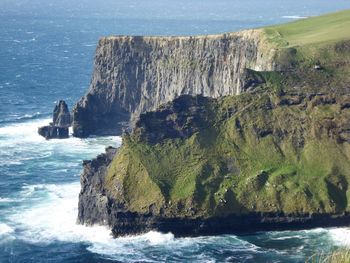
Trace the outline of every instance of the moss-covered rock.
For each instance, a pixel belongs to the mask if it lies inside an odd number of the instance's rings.
[[[161,116],[157,122],[153,117],[147,120],[146,115],[141,118],[133,134],[124,138],[124,142],[120,154],[116,156],[108,172],[106,187],[113,192],[115,181],[121,181],[124,187],[121,196],[130,197],[124,203],[134,212],[145,212],[152,204],[167,215],[200,216],[208,216],[232,213],[238,214],[254,212],[315,213],[329,213],[344,212],[350,209],[347,196],[350,177],[350,150],[349,141],[344,134],[349,132],[350,109],[341,109],[336,100],[342,100],[343,96],[334,99],[333,104],[327,104],[326,95],[298,98],[299,104],[280,105],[281,101],[290,99],[290,95],[278,96],[266,93],[259,93],[260,98],[256,99],[256,94],[250,94],[243,97],[231,97],[215,100],[202,98],[199,103],[196,97],[181,97],[157,112]],[[176,113],[169,109],[184,100],[192,100],[193,105],[201,104],[199,108],[203,109],[202,115],[190,116],[188,108]],[[155,131],[158,141],[153,136],[150,141],[147,136]],[[187,131],[185,135],[168,130],[172,128],[177,131]],[[170,117],[174,118],[171,123],[167,121]],[[189,114],[184,121],[184,113]],[[189,124],[193,118],[197,121]]]

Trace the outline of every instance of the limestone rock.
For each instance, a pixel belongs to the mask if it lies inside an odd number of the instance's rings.
[[[73,107],[73,131],[75,137],[85,137],[91,134],[100,135],[121,134],[122,129],[135,122],[140,114],[149,111],[154,110],[159,106],[170,101],[181,95],[201,95],[215,98],[227,95],[235,95],[250,89],[260,81],[247,76],[247,68],[256,71],[269,71],[277,68],[273,61],[274,50],[269,47],[261,30],[248,30],[242,32],[218,35],[190,37],[133,37],[119,36],[102,38],[98,44],[95,57],[93,77],[87,94]]]

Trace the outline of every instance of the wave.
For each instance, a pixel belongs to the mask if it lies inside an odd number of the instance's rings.
[[[9,241],[14,240],[15,238],[13,234],[15,230],[10,226],[4,223],[0,223],[0,244],[5,243]]]
[[[15,232],[13,231],[15,230],[8,225],[4,223],[0,223],[0,236],[11,233]]]
[[[325,239],[330,244],[348,244],[350,235],[350,229],[344,228],[327,229],[323,228],[297,231],[263,232],[256,238],[250,238],[231,235],[208,237],[175,238],[172,233],[163,233],[152,231],[142,235],[125,237],[114,239],[109,228],[104,226],[89,227],[76,224],[78,208],[78,196],[80,189],[79,182],[65,184],[36,184],[23,186],[19,196],[27,203],[23,208],[14,210],[14,213],[5,219],[16,226],[16,238],[32,244],[52,244],[58,241],[74,243],[83,243],[90,252],[98,254],[105,258],[117,260],[124,262],[135,262],[148,259],[152,262],[152,251],[156,251],[158,261],[165,261],[170,259],[183,258],[187,254],[192,260],[194,255],[198,255],[202,261],[207,261],[213,258],[211,253],[202,252],[205,247],[210,251],[223,251],[228,250],[249,256],[267,253],[280,254],[287,254],[296,249],[301,253],[309,246],[308,242],[320,242]],[[298,240],[291,248],[278,250],[270,248],[264,246],[264,241],[258,240],[275,240],[281,242],[292,238]],[[14,236],[13,229],[7,228],[6,232]]]
[[[109,230],[105,226],[88,227],[76,224],[78,206],[78,196],[80,189],[80,184],[77,182],[75,183],[59,185],[53,184],[39,184],[23,186],[20,195],[26,198],[28,202],[32,201],[32,204],[28,203],[21,211],[9,216],[9,220],[15,223],[18,227],[20,231],[19,238],[31,243],[51,243],[56,241],[77,242],[82,242],[107,241],[111,239]]]
[[[53,156],[59,155],[72,160],[79,160],[93,157],[99,153],[104,152],[104,148],[109,145],[118,146],[121,144],[121,137],[116,136],[89,138],[84,139],[76,138],[71,136],[67,139],[62,140],[58,139],[47,140],[38,134],[38,127],[46,125],[50,122],[50,119],[37,119],[29,121],[25,121],[0,127],[0,157],[0,167],[2,166],[23,165],[23,163],[31,161],[47,160]],[[70,144],[70,148],[66,146]],[[65,164],[63,167],[67,168]],[[52,164],[58,167],[58,165]]]
[[[290,236],[282,236],[274,238],[274,240],[281,240],[296,239],[300,239],[298,240],[305,238],[305,236],[299,235],[292,235]]]
[[[285,15],[287,16],[282,16],[282,18],[291,19],[304,19],[309,18],[307,16],[303,16],[293,15]]]
[[[17,202],[18,200],[17,199],[9,198],[1,198],[0,196],[0,203],[8,203]]]
[[[104,226],[99,226],[89,227],[76,224],[78,209],[78,197],[80,189],[79,182],[67,184],[36,184],[23,186],[20,195],[26,201],[26,205],[21,209],[16,209],[14,213],[7,218],[12,224],[16,225],[17,239],[34,244],[51,244],[58,241],[64,242],[81,243],[85,243],[89,251],[99,254],[107,258],[117,259],[121,261],[139,261],[140,259],[151,258],[146,254],[153,249],[168,251],[168,253],[173,253],[172,257],[176,257],[176,253],[173,250],[191,255],[194,250],[197,251],[204,247],[219,244],[224,247],[233,247],[237,251],[246,251],[250,253],[255,252],[260,248],[252,244],[235,236],[202,237],[190,238],[175,238],[172,233],[163,233],[152,231],[142,235],[125,237],[114,239],[109,228]],[[205,254],[200,257],[205,261],[208,259]],[[166,258],[167,253],[163,254]]]
[[[4,125],[8,124],[15,124],[19,122],[20,121],[25,121],[38,119],[42,118],[41,119],[48,116],[48,114],[44,114],[40,112],[35,112],[37,113],[30,114],[26,114],[19,116],[17,114],[2,120],[0,120],[0,124]],[[21,77],[21,75],[16,75],[16,77]]]
[[[57,241],[82,242],[105,244],[113,242],[118,243],[122,240],[125,242],[136,241],[149,243],[151,245],[157,245],[166,243],[174,240],[174,235],[170,233],[166,234],[162,234],[157,232],[152,232],[136,237],[127,237],[116,240],[112,238],[110,229],[104,226],[99,226],[89,227],[76,224],[78,208],[78,197],[80,189],[80,184],[76,181],[75,183],[58,185],[54,184],[41,184],[27,185],[23,186],[20,195],[28,200],[35,199],[40,195],[42,201],[29,206],[16,214],[11,215],[9,219],[17,224],[22,231],[21,238],[32,243],[49,243]]]
[[[331,228],[333,229],[328,229],[328,233],[331,237],[336,245],[341,246],[345,246],[350,248],[350,228]]]
[[[33,138],[33,136],[41,138],[43,138],[37,134],[37,128],[41,126],[46,125],[52,120],[50,119],[37,119],[39,120],[35,120],[28,122],[22,122],[11,124],[1,127],[0,128],[0,136],[4,137],[5,138],[3,139],[16,137],[24,139]]]

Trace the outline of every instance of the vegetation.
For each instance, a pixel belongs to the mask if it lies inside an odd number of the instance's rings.
[[[350,10],[347,10],[339,12],[295,21],[291,23],[268,27],[266,31],[270,36],[270,38],[281,46],[288,47],[303,46],[334,42],[338,42],[342,40],[350,40],[350,35],[349,31],[350,25]]]
[[[313,255],[306,263],[350,263],[350,251],[346,249],[342,249],[340,250],[334,251],[334,252],[330,254],[326,254],[322,253]]]
[[[286,70],[295,70],[293,77],[301,80],[309,86],[317,88],[322,84],[327,83],[328,87],[334,86],[339,87],[342,83],[338,83],[338,78],[348,83],[350,80],[350,29],[350,10],[340,12],[296,21],[291,23],[268,27],[264,29],[268,40],[278,51],[276,57],[277,64],[279,64],[281,69]],[[319,67],[320,71],[310,70]]]
[[[276,59],[281,66],[281,71],[255,73],[266,81],[252,92],[232,97],[226,97],[215,100],[198,100],[194,97],[191,103],[178,111],[174,110],[177,100],[158,109],[159,114],[145,119],[144,123],[139,123],[134,132],[124,137],[123,145],[109,168],[105,188],[132,211],[161,213],[166,216],[179,216],[190,217],[248,213],[253,212],[281,212],[289,214],[336,213],[350,212],[350,138],[349,134],[350,102],[348,94],[350,66],[350,10],[339,13],[308,19],[266,29],[267,38],[278,48]]]

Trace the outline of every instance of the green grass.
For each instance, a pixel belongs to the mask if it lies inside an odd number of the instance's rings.
[[[350,83],[350,10],[343,11],[326,15],[299,20],[291,23],[268,27],[264,29],[268,41],[276,50],[275,60],[277,65],[283,70],[290,71],[292,68],[295,72],[294,76],[289,75],[289,80],[300,83],[304,81],[309,87],[319,88],[319,86],[325,86],[329,87],[334,86],[338,88]],[[314,70],[314,65],[321,65],[322,69],[321,71]]]
[[[257,97],[255,93],[236,97],[227,97],[210,103],[213,110],[210,114],[217,113],[211,118],[210,129],[204,129],[187,139],[165,139],[153,145],[139,140],[137,133],[126,139],[121,151],[111,165],[107,181],[111,190],[119,179],[125,184],[124,194],[130,209],[137,211],[146,211],[153,204],[160,208],[167,204],[167,215],[192,216],[191,209],[196,209],[196,216],[224,215],[230,213],[240,214],[252,211],[259,212],[310,213],[339,213],[350,210],[349,196],[350,170],[350,148],[348,143],[338,143],[336,138],[330,137],[322,127],[331,115],[341,119],[349,116],[349,109],[340,113],[338,107],[326,107],[305,99],[306,109],[297,105],[266,108],[268,104],[277,101],[276,95],[267,91]],[[228,108],[237,108],[236,113],[221,120]]]
[[[300,20],[290,23],[268,27],[265,29],[271,40],[280,45],[286,47],[303,46],[311,44],[315,44],[331,42],[338,42],[344,40],[350,40],[350,10],[347,10],[339,12]]]
[[[306,263],[350,263],[350,250],[346,249],[339,249],[341,250],[337,250],[329,254],[321,253],[316,254],[312,256],[309,260],[306,261]]]

